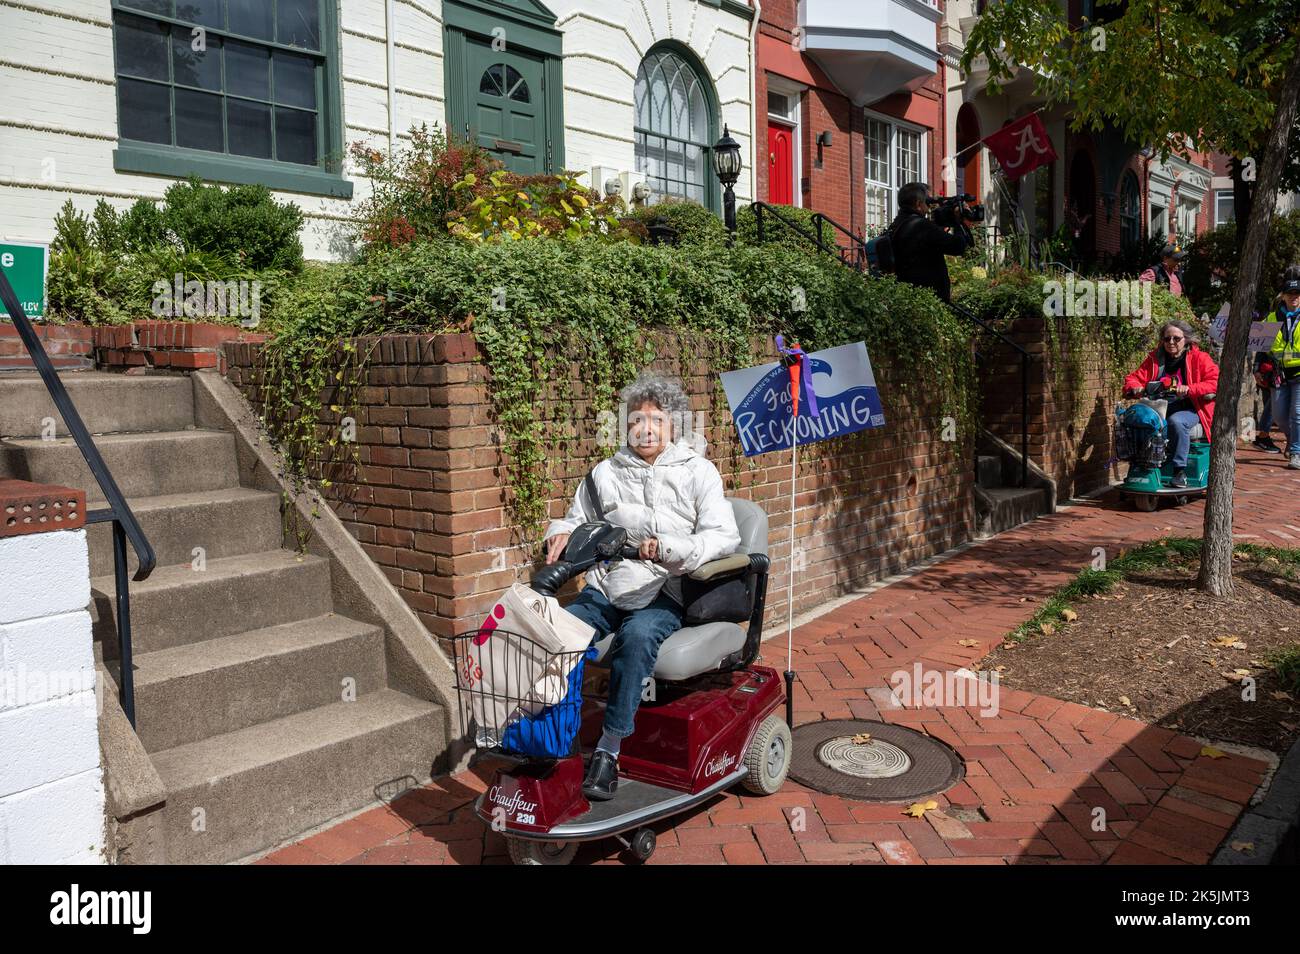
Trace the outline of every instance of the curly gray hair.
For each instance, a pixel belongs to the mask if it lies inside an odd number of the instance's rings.
[[[1200,345],[1200,340],[1197,331],[1187,322],[1180,320],[1170,320],[1163,323],[1159,329],[1157,346],[1162,343],[1166,330],[1171,327],[1176,328],[1183,333],[1185,340],[1185,346],[1189,348],[1194,345]]]
[[[645,371],[621,391],[620,399],[629,414],[647,403],[653,404],[669,415],[673,428],[673,440],[690,431],[691,409],[690,400],[678,381],[665,375]]]

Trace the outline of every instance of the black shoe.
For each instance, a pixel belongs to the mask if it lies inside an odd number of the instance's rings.
[[[1280,454],[1282,449],[1268,439],[1263,437],[1259,437],[1253,442],[1253,446],[1257,449],[1266,453]]]
[[[1188,486],[1184,468],[1175,471],[1170,481],[1170,486],[1174,488],[1185,488]]]
[[[616,794],[618,774],[616,757],[603,750],[597,749],[592,756],[582,788],[582,792],[588,799],[600,801],[612,799]]]

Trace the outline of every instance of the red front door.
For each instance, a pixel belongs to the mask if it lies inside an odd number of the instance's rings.
[[[793,128],[770,122],[768,132],[769,160],[769,192],[768,201],[772,204],[792,205],[794,196]]]

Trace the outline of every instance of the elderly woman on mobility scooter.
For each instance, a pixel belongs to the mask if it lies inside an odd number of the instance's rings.
[[[1170,487],[1187,487],[1186,470],[1191,441],[1198,437],[1209,439],[1219,370],[1212,358],[1200,348],[1196,333],[1186,322],[1174,320],[1161,325],[1157,347],[1146,358],[1137,370],[1126,377],[1123,392],[1130,397],[1157,396],[1172,391],[1176,396],[1167,407],[1166,420],[1174,446],[1171,462],[1174,468]]]
[[[572,531],[585,522],[600,520],[625,528],[640,557],[587,571],[584,590],[565,609],[595,628],[597,641],[616,632],[608,657],[611,673],[602,734],[591,759],[582,789],[588,799],[607,800],[615,796],[618,776],[617,763],[621,740],[634,732],[634,720],[646,681],[652,677],[661,643],[682,626],[681,577],[712,560],[735,551],[741,540],[731,504],[727,500],[718,469],[681,440],[690,418],[690,402],[680,386],[663,376],[643,374],[620,394],[628,415],[626,446],[596,466],[581,487],[564,518],[551,522],[545,534],[547,564],[558,561]],[[590,499],[593,481],[597,499]]]

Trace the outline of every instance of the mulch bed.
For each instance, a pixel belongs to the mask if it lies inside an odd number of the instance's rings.
[[[1080,599],[1072,605],[1079,618],[1056,626],[1051,634],[1037,633],[1018,643],[1005,643],[979,663],[982,671],[1000,671],[1002,685],[1102,709],[1198,737],[1247,745],[1283,753],[1300,733],[1300,701],[1285,691],[1269,660],[1273,653],[1300,646],[1300,573],[1272,560],[1261,563],[1236,562],[1234,596],[1222,600],[1195,590],[1196,562],[1134,573],[1108,593]],[[1242,669],[1255,679],[1255,701],[1243,701]]]

